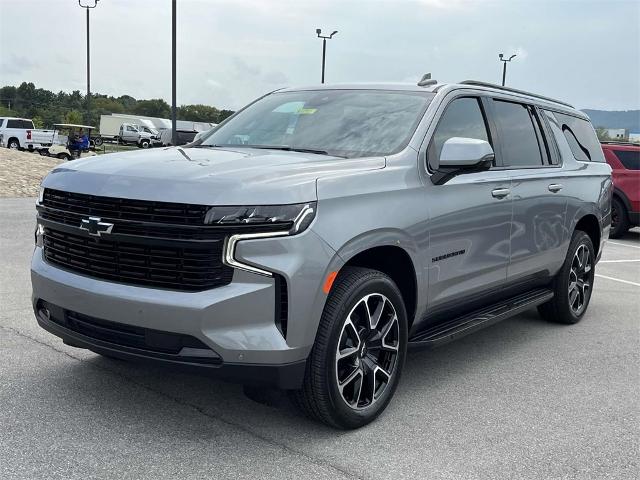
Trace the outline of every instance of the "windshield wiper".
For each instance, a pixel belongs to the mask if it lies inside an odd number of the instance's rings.
[[[325,155],[330,155],[327,151],[323,150],[298,147],[293,147],[285,145],[242,145],[245,147],[250,148],[265,149],[269,149],[287,151],[293,151],[298,152],[318,154]]]
[[[293,151],[297,152],[336,156],[336,157],[345,158],[341,156],[332,154],[324,150],[307,148],[299,147],[293,147],[285,145],[263,145],[241,144],[220,144],[208,145],[200,144],[195,147],[207,147],[214,148],[218,147],[235,148],[245,148],[266,149],[286,151]]]

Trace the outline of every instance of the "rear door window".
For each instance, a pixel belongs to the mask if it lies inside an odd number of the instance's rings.
[[[576,160],[583,161],[605,162],[605,158],[595,132],[590,122],[584,119],[570,115],[554,112],[553,114],[557,120]]]
[[[499,100],[494,100],[493,104],[495,121],[497,125],[502,147],[502,157],[505,166],[518,167],[534,167],[543,165],[543,153],[545,149],[540,131],[540,127],[534,115],[532,107],[523,104]]]
[[[624,166],[627,170],[640,170],[640,151],[624,150],[613,150],[616,156]]]
[[[14,128],[18,129],[22,128],[21,120],[11,119],[7,121],[7,128]]]
[[[440,153],[445,142],[452,137],[458,137],[478,139],[490,142],[487,128],[484,116],[480,106],[478,98],[472,97],[455,98],[448,106],[440,119],[429,145],[428,152],[429,167],[433,170],[438,169]]]

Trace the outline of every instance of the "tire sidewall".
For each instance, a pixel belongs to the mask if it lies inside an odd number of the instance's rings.
[[[580,321],[587,311],[590,303],[590,299],[594,288],[595,270],[595,252],[593,244],[589,236],[585,233],[581,231],[577,231],[574,235],[569,250],[568,255],[562,269],[562,275],[559,276],[555,294],[559,297],[560,304],[566,311],[566,317],[570,323],[576,323]],[[574,256],[577,250],[582,244],[588,248],[591,260],[591,270],[589,273],[590,288],[589,288],[585,307],[579,315],[576,315],[569,304],[569,298],[568,289],[569,277]]]
[[[615,210],[617,214],[618,219],[617,223],[614,229],[613,224],[610,234],[611,238],[617,238],[623,235],[628,230],[626,209],[624,205],[621,201],[616,198],[612,199],[612,217],[613,215],[613,210]]]
[[[327,372],[329,398],[333,409],[342,424],[355,428],[369,423],[382,413],[393,396],[399,382],[406,357],[407,335],[407,318],[406,311],[402,297],[397,287],[386,275],[381,273],[373,278],[364,278],[362,282],[354,286],[343,301],[335,316],[332,320],[332,329],[329,339],[324,366]],[[392,303],[398,317],[399,329],[399,345],[397,361],[391,383],[385,389],[381,397],[371,406],[361,410],[356,410],[349,407],[342,398],[338,388],[335,367],[335,353],[342,331],[342,327],[348,314],[363,297],[375,293],[383,294]]]

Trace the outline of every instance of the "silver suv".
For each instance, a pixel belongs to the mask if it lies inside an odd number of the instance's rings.
[[[473,81],[450,85],[427,81],[417,85],[341,85],[283,89],[259,98],[189,147],[125,153],[75,161],[53,170],[44,180],[37,206],[36,246],[32,263],[33,303],[38,324],[70,345],[108,356],[199,369],[246,385],[275,386],[289,391],[293,400],[309,415],[337,428],[356,428],[373,420],[387,407],[397,387],[408,348],[432,348],[534,307],[549,321],[576,324],[586,313],[594,283],[594,270],[609,232],[612,181],[594,130],[584,114],[565,103],[529,93]]]

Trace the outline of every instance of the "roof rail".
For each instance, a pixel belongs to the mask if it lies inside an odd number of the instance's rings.
[[[481,81],[471,80],[466,80],[459,83],[461,84],[480,86],[492,88],[525,95],[552,102],[560,104],[572,108],[576,108],[570,104],[556,99],[525,91],[521,90]]]
[[[640,144],[628,141],[624,141],[606,140],[601,140],[600,143],[603,144],[608,145],[629,146],[636,146],[636,147],[640,146]]]

